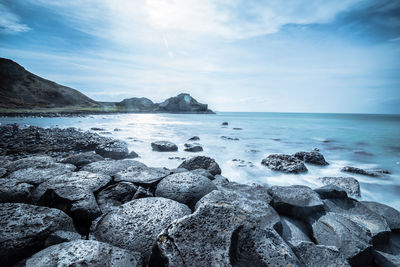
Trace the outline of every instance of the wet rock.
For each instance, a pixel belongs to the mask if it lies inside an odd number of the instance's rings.
[[[303,241],[310,242],[312,241],[309,237],[310,234],[308,230],[306,225],[302,222],[298,220],[288,217],[282,216],[281,218],[282,230],[282,238],[289,244],[293,247],[294,246],[298,243]]]
[[[135,151],[131,151],[131,153],[130,151],[127,157],[128,158],[132,159],[135,158],[139,157],[139,156]]]
[[[139,167],[144,168],[148,167],[144,164],[138,161],[130,159],[125,159],[121,160],[110,160],[94,162],[84,166],[81,170],[96,173],[102,173],[111,176],[115,176],[117,173],[122,171],[130,167]]]
[[[125,181],[129,182],[146,187],[152,186],[156,184],[165,177],[171,173],[170,170],[163,168],[158,168],[148,167],[144,168],[140,167],[129,167],[121,171],[116,174],[114,179],[116,182]]]
[[[1,178],[6,175],[7,171],[5,168],[0,168],[0,178]]]
[[[224,122],[220,125],[224,126],[228,126],[229,125],[228,122]]]
[[[317,212],[324,211],[324,205],[319,196],[319,195],[310,188],[306,186],[298,185],[292,186],[273,186],[268,189],[268,193],[272,196],[272,206],[281,214],[301,219]]]
[[[152,198],[143,198],[131,201],[112,211],[104,215],[92,227],[92,233],[97,240],[105,242],[126,249],[140,252],[147,261],[154,243],[159,233],[173,221],[191,213],[190,209],[185,205],[169,199],[154,197]]]
[[[389,206],[380,203],[369,201],[361,201],[362,204],[372,211],[380,215],[385,219],[389,226],[392,231],[400,231],[400,212],[393,208]]]
[[[156,141],[151,143],[151,148],[152,146],[153,151],[164,152],[166,152],[177,151],[178,149],[177,145],[171,142],[167,141]]]
[[[189,137],[188,141],[198,141],[201,139],[197,136],[194,136],[190,138]]]
[[[392,233],[391,232],[390,237],[388,244],[383,244],[375,247],[374,254],[374,263],[378,266],[393,267],[400,266],[400,234],[398,233]]]
[[[96,127],[92,127],[91,130],[96,131],[105,131],[105,129],[103,128]]]
[[[241,140],[239,138],[235,137],[221,136],[221,139],[226,140],[232,141],[236,141]]]
[[[307,169],[303,162],[295,157],[290,155],[280,154],[274,154],[267,156],[267,158],[263,159],[261,163],[261,164],[266,166],[272,170],[276,171],[280,171],[286,173],[296,173],[307,172]]]
[[[233,128],[233,130],[242,130],[242,128]]]
[[[117,140],[114,140],[101,144],[96,147],[95,152],[103,157],[107,158],[116,159],[123,159],[129,156],[128,144],[125,142]]]
[[[186,144],[184,145],[185,147],[184,151],[191,152],[199,152],[203,151],[203,149],[201,145],[197,143],[192,143],[194,144]]]
[[[108,135],[112,135],[112,133],[107,131],[102,131],[104,132],[99,132],[99,134]]]
[[[350,266],[346,259],[340,253],[336,247],[332,246],[316,245],[311,242],[306,242],[302,241],[293,246],[293,250],[303,264],[308,267],[318,267],[322,266],[331,267],[341,267]]]
[[[52,233],[58,230],[74,231],[72,220],[63,212],[57,209],[42,207],[19,203],[4,203],[0,205],[0,255],[3,266],[9,266],[23,259],[44,248],[44,242]]]
[[[178,173],[187,172],[188,170],[184,168],[175,168],[170,170],[171,172],[171,174]]]
[[[114,131],[122,131],[122,129],[116,128],[114,128]]]
[[[338,214],[331,213],[327,213],[311,223],[314,238],[319,245],[332,246],[336,246],[340,252],[349,262],[353,266],[370,266],[372,261],[372,240],[370,232],[365,228],[345,217]]]
[[[383,243],[387,242],[390,229],[387,223],[383,217],[374,212],[373,212],[361,203],[357,201],[352,199],[347,198],[345,199],[324,199],[324,205],[326,210],[334,213],[339,214],[355,222],[366,229],[371,232],[371,236],[375,244],[379,243]]]
[[[382,169],[376,169],[366,170],[359,168],[350,166],[346,166],[341,169],[342,172],[346,172],[353,173],[366,176],[377,177],[381,176],[383,174],[390,174],[390,171]]]
[[[298,159],[310,164],[325,166],[330,164],[328,162],[327,163],[324,157],[321,153],[314,151],[312,152],[298,152],[294,154],[294,157],[298,158]]]
[[[347,198],[347,192],[341,187],[331,184],[318,188],[313,190],[318,193],[321,199],[334,198]]]
[[[334,185],[340,187],[344,189],[348,195],[352,196],[359,197],[361,196],[360,191],[360,185],[358,181],[355,178],[351,177],[322,177],[318,178],[323,184],[330,185]]]
[[[23,169],[34,167],[38,167],[39,166],[43,168],[48,167],[50,167],[55,164],[55,160],[51,157],[45,156],[35,156],[33,157],[29,157],[17,160],[9,163],[4,166],[9,172],[13,172],[18,170]]]
[[[217,189],[215,185],[206,177],[201,175],[197,175],[190,172],[183,172],[170,175],[161,180],[157,187],[155,192],[155,196],[162,197],[174,200],[179,202],[185,204],[191,208],[194,208],[195,204],[199,200],[204,196],[213,190]]]
[[[118,207],[125,203],[131,201],[138,189],[138,187],[132,183],[128,182],[121,182],[116,184],[111,185],[106,188],[98,193],[97,198],[97,202],[102,212],[106,213],[117,207]]]
[[[184,161],[184,162],[180,164],[178,168],[184,168],[190,171],[197,169],[203,169],[207,170],[213,175],[221,174],[221,170],[219,166],[214,159],[208,157],[202,156],[197,156]]]
[[[11,179],[0,179],[0,203],[32,203],[32,193],[34,189],[34,186],[30,184],[24,183],[17,180]]]
[[[90,163],[104,160],[105,159],[101,156],[92,152],[86,152],[84,153],[74,154],[69,156],[65,158],[61,161],[63,163],[72,164],[79,168]]]
[[[206,177],[210,179],[210,180],[214,180],[215,179],[213,175],[207,170],[203,169],[197,169],[190,171],[194,174],[201,175]],[[187,171],[186,168],[185,170]]]
[[[105,243],[92,240],[74,240],[76,241],[67,242],[49,247],[37,253],[28,259],[23,266],[31,266],[35,267],[46,266],[133,266],[142,267],[142,259],[139,253],[119,248]]]

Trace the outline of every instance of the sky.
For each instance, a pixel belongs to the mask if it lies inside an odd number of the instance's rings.
[[[216,111],[285,112],[374,113],[400,113],[400,0],[202,0],[0,0],[0,56],[12,59],[39,76],[76,89],[99,101],[117,101],[131,97],[147,97],[157,103],[169,97],[186,92]]]

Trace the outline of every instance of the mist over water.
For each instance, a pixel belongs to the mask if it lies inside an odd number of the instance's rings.
[[[86,131],[93,127],[105,128],[101,135],[121,139],[127,142],[130,148],[140,155],[139,160],[149,166],[175,168],[185,159],[202,154],[216,159],[222,170],[222,175],[233,181],[250,184],[257,183],[272,185],[285,185],[302,184],[314,188],[322,185],[316,178],[326,176],[355,177],[361,184],[361,199],[382,202],[400,210],[400,115],[332,114],[272,113],[242,113],[220,112],[215,115],[187,114],[135,114],[97,115],[80,118],[0,118],[1,124],[14,123],[47,127],[75,127]],[[271,153],[292,154],[299,151],[310,151],[317,147],[331,165],[325,167],[315,166],[307,164],[308,172],[304,174],[286,174],[272,171],[261,164],[261,160]],[[375,178],[340,172],[340,169],[347,165],[363,168],[382,168],[390,170],[393,174]],[[160,140],[166,140],[176,143],[179,148],[178,152],[153,152],[149,143]],[[204,151],[199,153],[183,152],[185,142],[192,136],[199,136]],[[236,138],[240,140],[224,140],[221,136]],[[228,126],[220,125],[226,121]],[[114,131],[117,127],[121,131]]]

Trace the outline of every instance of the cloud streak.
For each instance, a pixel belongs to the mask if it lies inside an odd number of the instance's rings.
[[[28,31],[31,29],[27,25],[20,22],[20,18],[2,3],[0,1],[0,33],[9,34],[15,34]]]

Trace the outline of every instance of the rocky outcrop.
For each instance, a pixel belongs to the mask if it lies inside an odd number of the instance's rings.
[[[203,147],[198,143],[195,143],[189,144],[188,143],[183,146],[185,146],[184,151],[191,152],[199,152],[203,151]]]
[[[177,145],[171,142],[167,141],[156,141],[151,143],[151,148],[152,146],[153,151],[166,152],[177,151],[178,149]]]
[[[276,171],[280,171],[286,173],[296,173],[307,172],[307,169],[303,162],[294,156],[282,154],[273,154],[268,156],[266,157],[268,158],[263,159],[261,163],[261,164],[266,166],[272,170]]]
[[[391,172],[387,170],[381,169],[375,169],[367,170],[355,167],[350,166],[346,166],[341,169],[342,172],[347,172],[362,175],[374,177],[378,177],[386,174],[390,174]]]
[[[197,101],[187,93],[182,93],[178,95],[179,96],[169,98],[163,102],[158,104],[156,108],[155,107],[155,111],[160,112],[183,113],[213,113],[212,111],[208,109],[208,105],[206,104],[202,104]]]
[[[162,179],[171,173],[169,169],[164,168],[144,167],[146,168],[140,167],[129,167],[117,173],[114,180],[117,182],[123,181],[127,181],[144,187],[150,187],[158,183]]]
[[[329,165],[328,161],[327,163],[324,157],[321,153],[314,151],[310,152],[298,152],[293,155],[295,157],[307,163],[311,164],[324,166]]]
[[[116,107],[117,107],[119,111],[132,112],[150,112],[154,111],[157,107],[157,105],[153,103],[150,99],[143,97],[139,98],[136,97],[132,98],[125,99],[118,103],[116,103]]]
[[[179,165],[178,168],[184,168],[190,171],[197,169],[203,169],[207,170],[213,175],[221,174],[221,170],[218,164],[214,159],[208,157],[202,156],[197,156],[184,161],[184,162]]]
[[[358,197],[362,196],[361,195],[360,189],[360,185],[359,183],[355,178],[351,177],[321,177],[317,179],[323,183],[323,184],[328,185],[334,185],[340,187],[344,189],[348,195]]]

